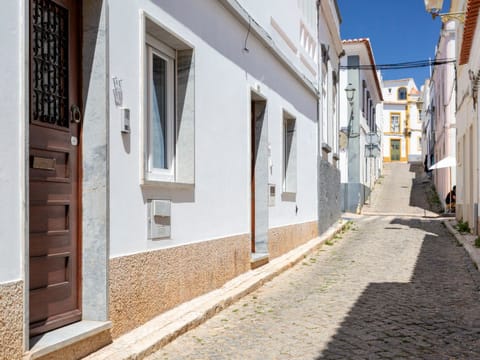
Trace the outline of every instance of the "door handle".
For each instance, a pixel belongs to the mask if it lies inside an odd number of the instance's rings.
[[[70,110],[71,110],[72,118],[71,122],[74,122],[78,124],[81,122],[81,112],[79,106],[75,104],[72,104]]]

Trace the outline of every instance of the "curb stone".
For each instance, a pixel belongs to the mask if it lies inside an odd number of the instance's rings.
[[[456,239],[465,249],[470,257],[474,263],[477,269],[480,270],[480,249],[475,247],[474,243],[477,236],[470,234],[465,233],[461,233],[453,227],[457,224],[457,220],[444,220],[443,223],[449,231]]]
[[[186,332],[198,326],[237,301],[303,260],[307,256],[344,229],[348,219],[340,219],[322,234],[302,245],[258,268],[247,272],[231,280],[219,288],[180,305],[158,316],[144,324],[114,340],[111,344],[87,356],[84,360],[137,360],[142,359],[153,353]]]

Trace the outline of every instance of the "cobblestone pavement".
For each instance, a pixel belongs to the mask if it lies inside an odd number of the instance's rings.
[[[364,216],[356,220],[352,227],[292,268],[214,317],[153,354],[148,359],[419,359],[480,359],[480,276],[465,252],[437,219],[389,215],[385,216]]]
[[[384,165],[384,170],[383,177],[377,183],[371,197],[371,203],[365,205],[362,210],[362,214],[399,214],[406,215],[436,217],[441,208],[430,181],[423,171],[423,165],[419,164],[389,163]]]

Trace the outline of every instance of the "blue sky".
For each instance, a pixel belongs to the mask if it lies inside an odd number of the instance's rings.
[[[435,47],[438,41],[441,27],[441,21],[439,17],[432,21],[432,16],[425,11],[424,0],[338,0],[342,21],[340,32],[342,39],[365,38],[370,38],[376,63],[383,64],[433,59],[435,54]],[[385,80],[413,77],[419,89],[423,84],[425,79],[429,77],[429,68],[423,68],[381,71]],[[448,9],[449,1],[444,1],[444,12]]]

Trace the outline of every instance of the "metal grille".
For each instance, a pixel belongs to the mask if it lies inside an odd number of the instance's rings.
[[[31,22],[32,30],[32,120],[69,128],[68,95],[68,11],[50,0],[32,0],[32,17]]]

